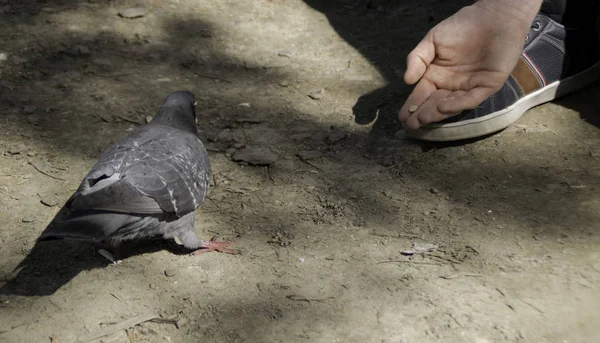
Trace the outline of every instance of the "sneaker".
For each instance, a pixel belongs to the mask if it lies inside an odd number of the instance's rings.
[[[533,22],[525,43],[524,50],[516,67],[501,89],[473,110],[466,111],[440,122],[427,125],[415,130],[407,130],[407,137],[430,141],[451,141],[479,137],[499,131],[506,128],[520,118],[527,110],[578,90],[589,85],[600,78],[600,45],[596,32],[568,29],[543,14],[538,14]]]

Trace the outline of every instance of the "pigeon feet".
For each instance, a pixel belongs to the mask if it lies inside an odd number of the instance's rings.
[[[232,249],[226,248],[233,244],[237,241],[237,238],[231,240],[223,241],[216,241],[217,236],[213,236],[210,241],[205,241],[203,240],[201,245],[199,249],[190,254],[194,256],[213,251],[229,254],[235,255],[240,254],[240,251],[236,249]]]

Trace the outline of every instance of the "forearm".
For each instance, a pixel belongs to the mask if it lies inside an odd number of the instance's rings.
[[[521,30],[528,30],[531,23],[540,9],[542,4],[543,0],[480,0],[473,4],[502,18],[506,18],[508,22],[518,25]]]

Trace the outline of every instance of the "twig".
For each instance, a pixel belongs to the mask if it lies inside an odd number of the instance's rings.
[[[286,298],[290,300],[297,301],[302,301],[310,303],[312,301],[320,302],[324,302],[327,300],[335,299],[337,297],[332,296],[324,298],[308,298],[301,296],[295,295],[291,294],[293,295],[287,295]]]
[[[540,309],[531,303],[525,300],[520,298],[521,297],[515,297],[519,300],[520,300],[534,309],[543,315],[545,315],[545,313]]]
[[[270,166],[266,166],[267,170],[268,177],[271,182],[276,183],[276,182],[273,177],[272,175]]]
[[[118,73],[106,74],[102,74],[94,72],[91,74],[93,74],[100,77],[113,77],[126,76],[135,74],[139,73],[134,71],[135,72]]]
[[[318,170],[322,172],[323,170],[315,165],[307,161],[301,159],[299,159],[303,162]]]
[[[435,265],[440,266],[443,264],[430,262],[420,261],[402,260],[391,260],[389,261],[384,261],[378,262],[375,264],[394,263],[410,263],[428,265]]]
[[[426,256],[430,258],[436,258],[440,260],[448,262],[454,264],[461,264],[462,262],[449,258],[436,255],[432,254],[423,254]]]
[[[459,272],[459,273],[454,274],[445,276],[440,276],[440,278],[447,279],[447,280],[451,279],[455,279],[461,277],[482,277],[484,276],[480,274],[476,274]]]
[[[37,166],[32,162],[27,162],[35,168],[33,169],[35,169],[42,174],[54,179],[63,181],[67,181],[65,179],[58,177],[52,175],[46,172],[45,172]]]
[[[150,320],[150,321],[155,323],[164,324],[168,324],[177,325],[177,320],[172,318],[162,318],[159,317],[155,318]]]
[[[387,238],[421,238],[421,235],[409,234],[402,233],[394,235],[389,235],[377,233],[372,232],[371,235]]]
[[[113,333],[119,331],[124,330],[137,325],[145,322],[150,321],[158,317],[156,314],[148,314],[135,317],[118,323],[111,327],[101,330],[97,331],[82,338],[78,339],[78,342],[84,343],[89,342]]]
[[[405,160],[399,163],[389,166],[388,169],[390,169],[396,167],[401,168],[404,164],[412,162],[432,152],[438,150],[436,149],[431,149],[429,150],[412,157]]]
[[[122,298],[117,295],[113,293],[111,293],[109,294],[118,300],[126,304],[126,303]]]
[[[127,122],[139,125],[143,125],[143,123],[133,120],[119,114],[115,114],[118,118]]]
[[[225,79],[212,76],[208,75],[195,73],[198,77],[208,78],[209,79],[226,82],[229,83],[233,83],[233,81]]]
[[[3,334],[15,329],[22,326],[26,325],[26,323],[24,322],[22,323],[11,326],[9,329],[4,330],[0,330],[0,334]]]

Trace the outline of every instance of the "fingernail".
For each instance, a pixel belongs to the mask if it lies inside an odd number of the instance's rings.
[[[413,105],[408,108],[409,113],[415,113],[413,112],[417,111],[418,107],[417,105]]]

